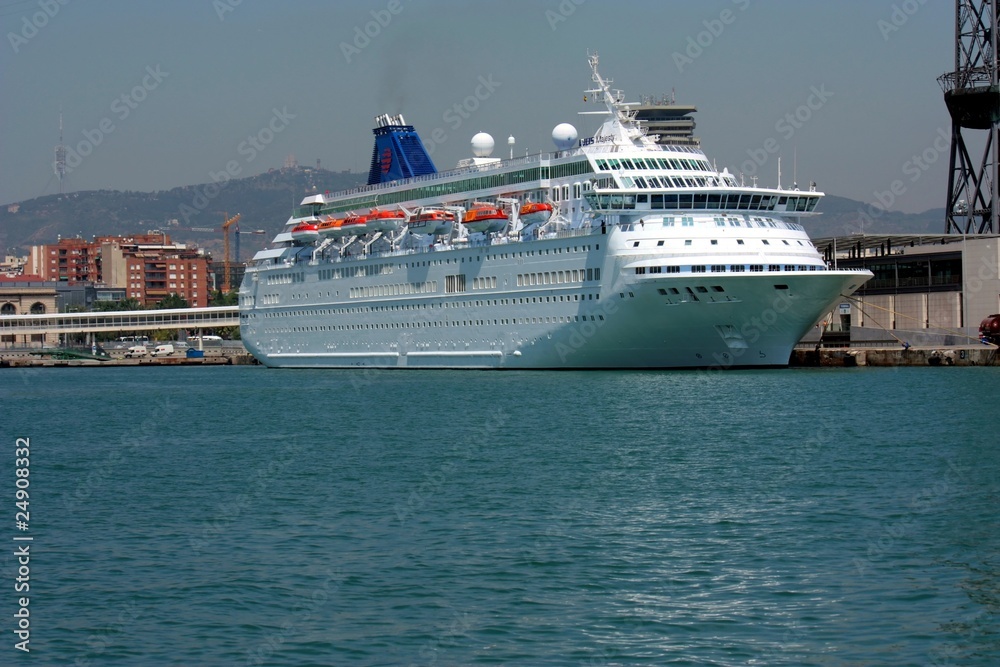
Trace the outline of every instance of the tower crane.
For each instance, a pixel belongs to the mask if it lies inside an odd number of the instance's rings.
[[[237,214],[230,219],[226,213],[227,218],[223,224],[222,229],[224,236],[224,272],[222,289],[223,293],[229,293],[231,290],[231,272],[230,243],[229,228],[240,221],[241,215]]]

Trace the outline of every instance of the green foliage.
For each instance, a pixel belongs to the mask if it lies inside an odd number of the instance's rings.
[[[118,301],[100,301],[94,304],[92,310],[102,312],[143,310],[143,305],[137,299],[129,297]]]
[[[240,330],[239,326],[231,326],[227,327],[219,327],[215,329],[217,335],[218,335],[225,339],[232,340],[241,340]]]
[[[220,290],[210,291],[208,305],[212,307],[233,306],[238,305],[238,291],[232,291],[228,293],[224,293]]]
[[[188,308],[189,305],[186,299],[175,293],[171,293],[162,299],[156,306],[157,309],[173,309]]]

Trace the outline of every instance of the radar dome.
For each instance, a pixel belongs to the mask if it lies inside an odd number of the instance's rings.
[[[471,142],[473,155],[477,157],[487,157],[492,153],[494,146],[494,139],[488,133],[480,132],[473,136]]]
[[[563,151],[570,149],[575,143],[577,139],[577,131],[575,127],[568,123],[561,123],[554,128],[552,132],[552,139],[558,150]]]

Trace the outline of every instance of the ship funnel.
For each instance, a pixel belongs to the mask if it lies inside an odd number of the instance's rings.
[[[414,176],[438,173],[413,126],[407,125],[401,113],[394,116],[382,114],[375,117],[375,126],[373,130],[375,141],[368,181],[369,185],[393,181]]]

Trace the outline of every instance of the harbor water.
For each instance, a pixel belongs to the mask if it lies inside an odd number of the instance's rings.
[[[279,371],[256,367],[27,369],[0,370],[6,451],[0,469],[7,514],[2,572],[3,664],[103,665],[1000,665],[1000,451],[995,396],[1000,380],[998,368],[806,369],[734,372],[567,372]],[[30,439],[30,527],[15,527],[16,440]],[[30,597],[30,657],[16,647],[20,597]],[[30,544],[30,593],[15,593],[19,545]]]

